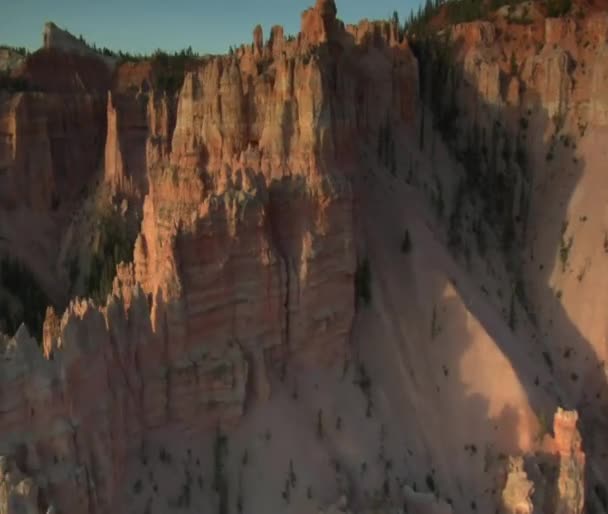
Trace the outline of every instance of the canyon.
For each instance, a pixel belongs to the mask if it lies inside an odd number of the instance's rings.
[[[438,11],[434,35],[402,29],[395,20],[343,24],[333,0],[319,0],[301,15],[301,32],[294,38],[275,25],[266,38],[261,25],[254,28],[251,42],[222,55],[125,58],[104,54],[51,23],[45,24],[42,49],[23,57],[0,53],[9,87],[0,90],[0,482],[0,513],[243,512],[578,513],[608,511],[606,484],[607,330],[603,308],[608,294],[608,236],[604,169],[608,128],[608,12],[596,4],[578,3],[561,16],[551,17],[543,3],[526,2],[496,9],[484,20],[445,24],[446,3]]]

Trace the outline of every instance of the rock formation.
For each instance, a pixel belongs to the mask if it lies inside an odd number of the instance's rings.
[[[510,457],[507,464],[506,482],[502,492],[503,510],[509,513],[552,512],[579,514],[583,511],[585,492],[585,480],[584,476],[585,456],[581,448],[581,437],[577,427],[578,415],[577,411],[568,411],[558,408],[554,418],[553,437],[546,435],[542,447],[542,451],[533,456],[527,456],[526,461],[521,457]]]
[[[509,458],[506,484],[502,493],[502,499],[505,513],[514,514],[533,514],[534,508],[531,497],[534,489],[534,483],[528,479],[526,471],[524,469],[524,463],[521,457]]]
[[[529,23],[511,24],[509,10],[499,10],[490,20],[458,24],[445,34],[452,62],[403,34],[395,22],[362,22],[344,27],[333,0],[319,0],[302,14],[299,37],[285,38],[282,27],[273,27],[267,41],[257,25],[252,42],[227,55],[191,59],[177,72],[161,59],[117,64],[115,70],[83,43],[50,23],[45,28],[45,48],[27,58],[20,72],[34,91],[0,92],[0,215],[17,223],[23,214],[52,219],[54,246],[40,257],[0,222],[0,251],[48,261],[64,286],[54,298],[71,297],[93,272],[75,259],[73,281],[62,268],[71,254],[87,256],[85,237],[95,239],[81,218],[106,206],[137,228],[131,263],[119,263],[108,299],[71,298],[65,309],[47,309],[41,350],[24,324],[12,337],[0,336],[0,480],[0,512],[123,512],[129,463],[151,434],[167,429],[209,433],[241,426],[249,407],[272,399],[287,370],[343,366],[343,379],[351,362],[353,333],[359,325],[391,327],[385,332],[367,332],[370,346],[404,331],[418,340],[422,373],[401,355],[394,374],[411,381],[413,394],[425,393],[430,367],[442,358],[441,387],[433,382],[432,395],[459,389],[449,381],[470,359],[480,374],[490,369],[487,346],[456,355],[424,344],[427,328],[424,307],[414,306],[411,313],[382,302],[356,319],[356,302],[372,242],[361,235],[370,209],[369,182],[393,181],[383,191],[385,202],[403,183],[429,197],[437,219],[420,218],[435,231],[425,250],[442,241],[456,254],[452,262],[429,250],[422,260],[398,262],[409,274],[402,287],[417,294],[426,287],[416,273],[440,262],[451,284],[441,290],[450,310],[462,305],[465,321],[458,324],[463,342],[476,329],[509,373],[518,402],[500,409],[462,377],[467,417],[492,426],[493,435],[465,443],[445,436],[450,460],[435,462],[425,437],[436,399],[399,397],[399,410],[408,412],[424,444],[384,461],[373,490],[388,506],[391,490],[408,512],[449,513],[465,506],[475,512],[480,489],[480,508],[501,507],[508,513],[580,514],[584,507],[586,454],[582,451],[577,412],[557,410],[553,437],[538,445],[532,433],[540,423],[532,413],[535,402],[553,407],[564,400],[580,406],[602,401],[603,383],[597,371],[584,377],[568,368],[570,353],[557,328],[562,291],[547,291],[547,284],[560,284],[574,295],[587,270],[586,261],[564,276],[572,241],[565,211],[545,213],[543,205],[562,206],[569,198],[544,196],[552,180],[568,180],[550,162],[577,163],[575,132],[602,135],[608,121],[606,13],[551,20],[534,8]],[[585,366],[591,367],[605,335],[585,327],[587,303],[572,301],[571,312],[583,335],[567,325]],[[471,246],[490,253],[479,277],[496,279],[497,300],[483,282],[461,291],[452,277],[462,250],[467,269],[472,268]],[[516,448],[523,456],[506,459],[504,489],[486,487],[488,463]],[[366,420],[376,414],[368,373],[359,362],[354,383],[364,392]],[[464,463],[473,480],[441,480],[454,462]],[[387,474],[397,463],[414,462],[416,480]],[[431,341],[441,332],[443,311],[432,304]],[[342,500],[326,512],[367,511]],[[335,471],[356,483],[368,467],[351,457],[357,478]],[[375,399],[380,406],[391,405],[388,387]],[[593,427],[594,411],[580,410],[586,427]],[[505,313],[506,319],[482,315],[485,308]],[[601,192],[600,184],[593,182],[580,195]],[[375,282],[368,296],[387,286],[387,280]],[[538,273],[556,261],[551,278]],[[550,231],[559,245],[544,241]],[[31,225],[34,237],[46,229]],[[575,211],[582,226],[588,215]],[[356,444],[344,438],[353,455]]]
[[[25,60],[22,54],[8,47],[4,48],[0,46],[0,73],[9,73],[20,68]]]
[[[115,63],[114,59],[110,57],[100,55],[93,49],[82,39],[77,38],[67,31],[60,28],[52,22],[48,22],[44,24],[43,39],[43,48],[47,50],[56,50],[67,53],[85,56],[94,57],[104,61],[109,67],[113,67]]]

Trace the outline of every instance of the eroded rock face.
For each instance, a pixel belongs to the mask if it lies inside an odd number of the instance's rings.
[[[521,514],[534,512],[579,514],[583,512],[585,492],[585,455],[581,447],[581,437],[577,427],[578,415],[577,411],[568,411],[558,408],[554,418],[554,437],[546,435],[541,447],[536,454],[523,457],[510,457],[507,464],[506,482],[502,492],[503,512]]]
[[[12,459],[5,456],[0,456],[0,514],[37,514],[40,512],[39,508],[38,487],[33,479],[24,475],[15,465]]]
[[[61,95],[41,93],[19,93],[0,104],[0,197],[3,207],[25,206],[34,210],[51,210],[59,201],[75,196],[94,172],[101,148],[101,139],[105,129],[102,112],[97,97],[90,95],[77,95],[69,97]]]
[[[503,508],[503,512],[510,514],[532,514],[534,511],[534,506],[531,499],[534,488],[533,482],[529,480],[526,472],[524,469],[524,462],[522,457],[511,457],[508,462],[507,479],[505,486],[502,493]]]
[[[113,67],[115,63],[114,58],[100,55],[90,47],[82,39],[78,39],[69,32],[60,28],[52,22],[48,22],[44,24],[43,37],[43,48],[49,50],[54,50],[74,54],[94,57],[103,61],[108,67]]]
[[[74,300],[62,316],[49,309],[44,328],[43,355],[24,329],[0,343],[0,454],[24,454],[40,477],[46,477],[45,491],[62,512],[114,512],[128,453],[138,448],[146,431],[171,425],[197,427],[233,424],[243,415],[248,393],[264,399],[271,395],[267,368],[339,362],[345,353],[354,314],[354,275],[357,258],[354,231],[356,207],[350,178],[362,171],[360,148],[375,144],[379,126],[417,128],[420,114],[417,61],[391,22],[366,22],[343,28],[332,0],[321,0],[302,16],[302,31],[297,40],[286,40],[281,27],[274,27],[266,44],[260,27],[255,29],[253,41],[230,56],[204,58],[187,71],[182,87],[174,94],[157,90],[149,63],[126,64],[117,68],[112,86],[91,88],[95,74],[77,73],[44,82],[44,92],[15,95],[0,105],[0,198],[4,205],[50,209],[54,193],[77,185],[78,169],[90,173],[101,161],[90,149],[100,150],[104,183],[115,197],[126,196],[141,208],[142,220],[131,264],[119,266],[112,296],[102,308],[87,300]],[[571,26],[547,25],[547,42],[541,51],[506,64],[508,52],[495,49],[498,35],[492,23],[460,24],[453,34],[465,80],[454,90],[462,112],[483,128],[490,128],[505,105],[517,110],[504,123],[515,126],[524,112],[540,106],[552,117],[561,117],[578,96],[584,82],[572,80],[572,54],[556,45],[556,34],[571,34]],[[541,511],[580,514],[583,504],[583,457],[574,413],[559,412],[549,462],[556,462],[557,483],[533,484],[546,496]],[[532,513],[533,478],[516,458],[511,464],[502,498],[506,512]],[[592,84],[597,91],[588,107],[600,124],[608,117],[603,95],[604,53],[597,51]],[[405,490],[402,498],[416,512],[451,512],[451,506],[426,494]],[[65,84],[79,95],[66,99],[56,93]],[[36,57],[38,63],[59,58],[51,50]],[[94,62],[79,60],[83,70],[96,70]],[[594,32],[601,40],[603,20],[596,20]]]
[[[88,75],[81,89],[74,83],[77,106],[62,106],[53,93],[17,95],[5,103],[7,135],[0,152],[7,169],[1,194],[16,206],[24,203],[23,194],[34,207],[48,209],[54,193],[73,181],[72,168],[96,170],[95,163],[84,163],[70,153],[99,146],[104,183],[112,195],[141,206],[142,221],[131,265],[119,265],[112,294],[103,308],[88,300],[73,300],[62,316],[48,309],[41,352],[24,327],[0,344],[0,453],[21,452],[35,464],[36,476],[44,478],[44,490],[60,512],[115,512],[128,453],[138,448],[146,431],[169,426],[200,428],[237,423],[245,409],[246,392],[265,399],[271,394],[268,368],[340,362],[345,354],[354,314],[354,275],[357,255],[354,240],[354,202],[351,179],[358,169],[358,143],[390,116],[405,123],[413,121],[418,83],[416,61],[406,44],[398,45],[394,31],[365,26],[359,30],[360,41],[369,41],[373,31],[373,45],[358,46],[338,22],[333,1],[321,1],[303,17],[303,35],[289,42],[277,26],[266,44],[260,29],[255,31],[254,44],[239,48],[233,56],[205,58],[186,74],[182,88],[174,94],[155,90],[154,68],[129,64],[117,68],[111,88],[102,95],[96,88],[87,97]],[[60,138],[49,127],[49,110],[58,117],[72,113],[76,121],[55,124],[65,130],[79,130]],[[37,189],[24,188],[34,158],[40,175]],[[38,77],[45,57],[59,59],[52,49],[36,60]],[[70,142],[58,155],[53,149],[62,141]],[[338,46],[329,51],[323,44],[330,41]],[[66,155],[66,167],[59,167],[61,155]],[[34,124],[27,131],[18,128],[25,123]],[[51,91],[61,84],[48,82]],[[95,118],[101,104],[102,120]]]
[[[556,513],[563,514],[578,514],[583,511],[585,492],[585,455],[581,447],[582,439],[577,427],[578,415],[577,411],[565,411],[559,408],[554,419],[555,446],[559,456],[559,475],[557,487],[558,497],[556,503]]]

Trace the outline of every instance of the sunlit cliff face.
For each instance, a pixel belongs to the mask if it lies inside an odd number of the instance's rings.
[[[602,513],[605,328],[603,318],[606,241],[603,160],[607,108],[604,77],[608,15],[581,5],[559,18],[547,17],[546,6],[531,3],[490,13],[485,20],[449,25],[449,8],[440,6],[429,23],[439,31],[434,37],[384,21],[344,26],[332,0],[320,0],[301,16],[301,32],[293,39],[274,26],[267,41],[258,25],[250,43],[225,56],[161,55],[135,62],[104,56],[51,23],[45,26],[43,49],[27,57],[0,95],[0,325],[8,334],[0,339],[0,512],[268,512],[349,511],[581,513],[585,505]]]

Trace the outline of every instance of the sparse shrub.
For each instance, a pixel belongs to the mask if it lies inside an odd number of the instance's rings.
[[[412,246],[410,237],[409,230],[406,229],[404,235],[401,245],[401,252],[405,254],[409,253],[411,249],[411,245]]]
[[[516,326],[516,320],[515,299],[515,295],[516,294],[512,293],[511,297],[509,313],[509,326],[512,331],[514,331]]]
[[[17,302],[18,308],[10,308],[10,302],[0,296],[0,327],[4,321],[5,331],[12,335],[24,322],[32,336],[41,342],[42,337],[42,330],[46,309],[50,301],[32,272],[19,260],[11,257],[0,257],[0,284]]]
[[[538,417],[539,426],[539,430],[537,436],[538,440],[541,442],[545,435],[549,433],[549,425],[546,416],[544,412],[541,412]]]
[[[9,93],[16,93],[21,92],[36,91],[37,89],[33,83],[29,82],[26,78],[20,77],[15,77],[11,76],[9,72],[0,72],[0,91],[6,91]]]
[[[288,478],[285,482],[284,488],[281,494],[282,497],[288,505],[290,502],[290,482]]]
[[[551,372],[553,372],[553,363],[552,359],[550,355],[547,351],[543,351],[542,354],[546,364]]]
[[[228,437],[221,433],[220,429],[218,427],[214,444],[214,470],[213,485],[214,489],[218,495],[219,505],[219,514],[228,514],[228,480],[225,475],[224,464],[224,459],[228,449]]]
[[[138,495],[141,493],[143,487],[140,479],[138,479],[133,485],[133,492]]]
[[[289,481],[291,485],[292,488],[295,488],[297,481],[297,477],[295,473],[293,462],[290,458],[289,467],[289,474],[288,472],[289,477]]]
[[[390,483],[387,476],[386,478],[385,476],[383,483],[383,493],[385,498],[389,498],[390,496]]]
[[[440,332],[440,328],[438,324],[436,306],[433,306],[431,325],[431,339],[433,340]]]
[[[565,15],[571,10],[572,4],[571,0],[546,0],[547,11],[548,17],[560,17]]]
[[[159,452],[159,460],[164,463],[167,464],[171,464],[172,462],[172,456],[163,448],[161,448]]]
[[[86,282],[87,294],[100,304],[104,303],[108,295],[112,290],[112,285],[116,272],[116,266],[122,262],[128,262],[132,260],[134,237],[128,231],[125,220],[116,214],[110,213],[102,215],[98,223],[99,238],[97,247],[93,251],[89,265],[89,274]]]
[[[516,58],[514,50],[511,55],[511,63],[510,61],[511,69],[511,74],[516,75],[518,71],[518,67]]]
[[[568,238],[567,243],[563,235],[560,242],[560,248],[559,252],[562,269],[562,272],[565,272],[568,263],[569,255],[571,249],[573,244],[573,237]]]
[[[605,511],[608,510],[608,494],[604,485],[600,483],[596,483],[593,489],[596,495]]]
[[[356,298],[362,300],[367,306],[371,301],[372,296],[371,293],[371,270],[368,258],[364,258],[357,268],[355,275],[355,288]]]
[[[317,421],[316,430],[317,436],[319,439],[323,439],[324,434],[323,419],[323,413],[322,409],[319,409],[317,415]]]
[[[431,492],[435,492],[435,484],[433,476],[430,473],[426,475],[425,481],[428,488]]]

